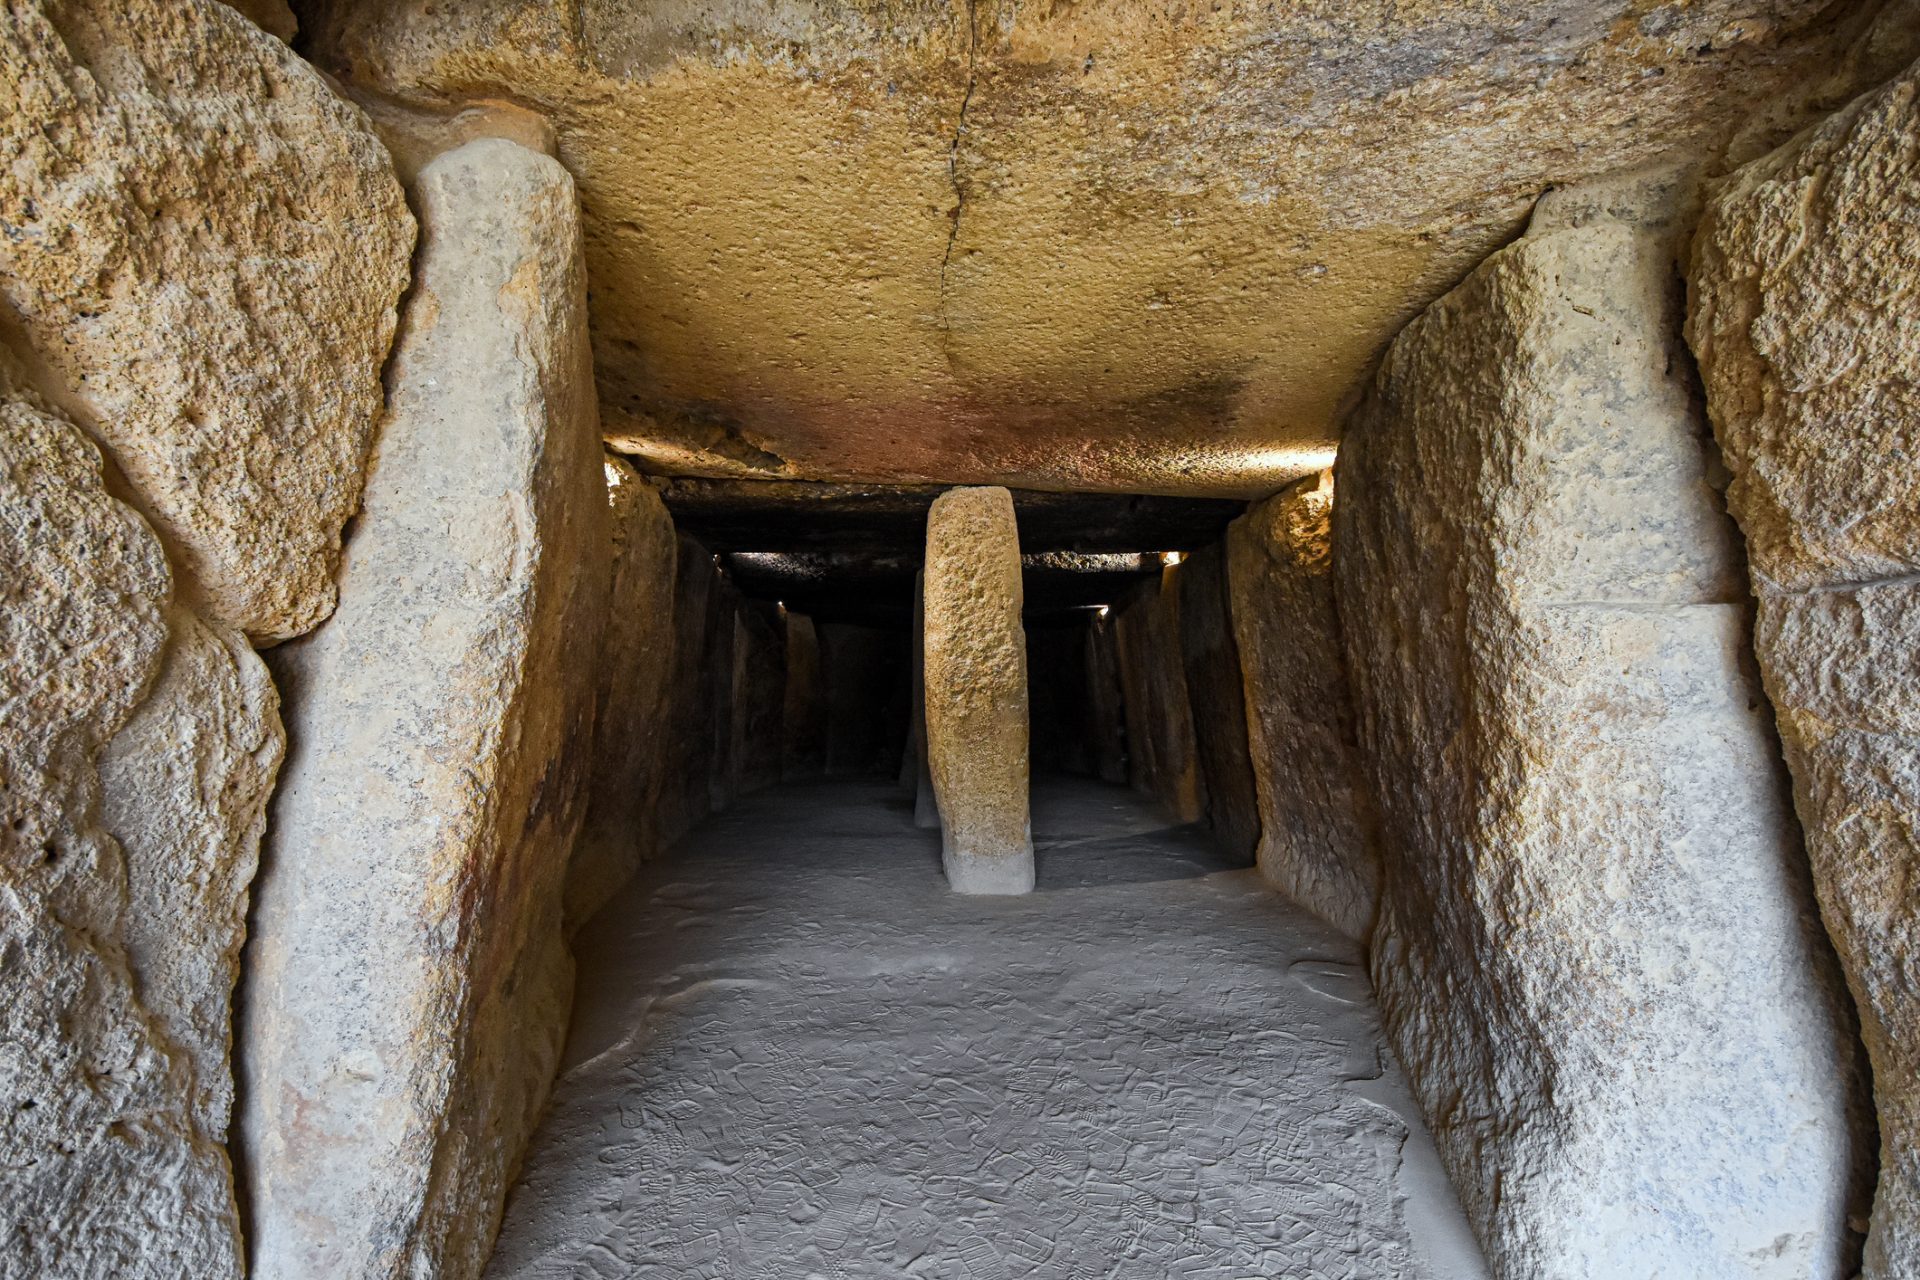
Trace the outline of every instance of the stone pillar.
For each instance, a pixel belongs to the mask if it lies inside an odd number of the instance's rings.
[[[1782,733],[1826,921],[1855,995],[1872,1070],[1880,1128],[1880,1174],[1863,1274],[1872,1280],[1920,1275],[1920,907],[1920,477],[1912,457],[1920,442],[1920,254],[1920,68],[1913,68],[1770,156],[1738,171],[1712,194],[1695,244],[1689,336],[1699,359],[1709,410],[1732,479],[1728,504],[1747,535],[1758,619],[1755,647]]]
[[[1090,753],[1095,774],[1103,782],[1122,784],[1127,782],[1127,747],[1119,657],[1114,622],[1110,614],[1096,618],[1089,626],[1086,637],[1086,671],[1088,686]]]
[[[595,747],[585,824],[568,873],[567,916],[570,926],[585,920],[658,849],[660,836],[657,819],[665,754],[675,749],[667,721],[673,650],[673,598],[677,556],[674,526],[658,493],[626,459],[609,453],[604,460],[609,499],[611,563],[608,619],[598,671]]]
[[[782,735],[783,741],[781,777],[788,781],[816,778],[824,774],[826,749],[825,694],[817,631],[810,617],[789,610],[785,615],[786,641],[786,677]]]
[[[1178,580],[1181,566],[1167,566],[1160,577],[1133,589],[1115,611],[1125,700],[1130,782],[1138,789],[1157,798],[1179,822],[1199,822],[1206,815],[1206,797],[1181,651]]]
[[[1230,605],[1245,682],[1246,716],[1261,831],[1257,862],[1264,878],[1276,888],[1355,938],[1366,938],[1375,914],[1380,876],[1369,789],[1362,783],[1353,710],[1335,605],[1331,538],[1332,474],[1322,471],[1253,506],[1229,527],[1226,540]]]
[[[430,1275],[460,1280],[480,1274],[509,1180],[553,1077],[567,1016],[572,974],[561,923],[563,877],[582,816],[594,710],[594,676],[609,573],[607,511],[573,181],[554,159],[492,138],[440,155],[422,170],[414,191],[424,238],[389,379],[389,406],[362,511],[344,557],[338,611],[315,635],[273,652],[288,700],[291,749],[274,806],[248,957],[242,1126],[255,1274],[285,1280]]]
[[[1382,815],[1385,874],[1372,965],[1386,1025],[1496,1276],[1845,1278],[1860,1149],[1850,1120],[1857,1048],[1830,952],[1820,934],[1778,750],[1746,652],[1748,614],[1737,539],[1715,500],[1679,332],[1670,236],[1656,213],[1658,185],[1544,199],[1527,237],[1495,255],[1398,335],[1344,435],[1335,471],[1334,576],[1360,727]]]
[[[939,809],[933,786],[926,729],[925,658],[925,569],[916,573],[913,620],[913,646],[910,672],[913,722],[911,739],[914,775],[914,825],[921,829],[937,829],[940,824]]]
[[[957,488],[937,497],[928,516],[924,593],[925,698],[930,769],[942,824],[944,865],[951,888],[960,893],[1015,894],[1032,890],[1035,875],[1029,816],[1027,695],[1018,537],[1011,495],[1004,488]]]
[[[1207,818],[1220,845],[1233,856],[1253,862],[1260,835],[1261,824],[1250,752],[1241,659],[1229,615],[1224,547],[1215,543],[1188,556],[1179,567],[1179,645],[1198,760],[1204,780]]]

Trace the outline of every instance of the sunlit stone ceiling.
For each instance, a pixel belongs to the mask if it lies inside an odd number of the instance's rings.
[[[1544,185],[1627,165],[1753,151],[1776,140],[1809,100],[1837,97],[1916,26],[1914,8],[1785,0],[1278,0],[1272,3],[1011,3],[527,0],[317,0],[303,8],[301,49],[357,90],[444,108],[477,99],[513,102],[550,117],[585,206],[598,371],[609,437],[659,471],[863,481],[1005,482],[1029,487],[1236,495],[1260,494],[1328,457],[1338,413],[1398,325],[1516,231]]]

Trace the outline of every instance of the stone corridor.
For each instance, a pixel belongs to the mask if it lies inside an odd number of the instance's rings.
[[[645,871],[577,936],[579,981],[568,1055],[508,1212],[489,1275],[497,1279],[608,1276],[681,1280],[918,1277],[928,1280],[1312,1277],[1316,1280],[1475,1280],[1485,1274],[1382,1036],[1356,946],[1224,861],[1201,829],[1171,826],[1128,790],[1080,780],[1044,780],[1034,791],[1038,890],[1023,898],[955,896],[940,878],[939,833],[915,829],[902,791],[864,780],[784,787],[746,798]]]

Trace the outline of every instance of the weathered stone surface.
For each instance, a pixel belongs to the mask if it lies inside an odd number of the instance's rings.
[[[1029,814],[1028,726],[1025,646],[1022,628],[1020,560],[1012,501],[1004,488],[961,488],[940,496],[929,510],[924,588],[924,684],[930,769],[941,819],[944,868],[956,893],[1030,893],[1035,873]]]
[[[357,508],[399,296],[406,284],[414,228],[385,152],[356,110],[278,41],[214,0],[35,0],[13,10],[0,40],[0,297],[61,390],[62,403],[108,452],[181,569],[182,600],[212,621],[269,642],[307,631],[331,610],[340,529]]]
[[[596,733],[585,820],[568,875],[565,910],[570,926],[586,919],[658,849],[656,814],[665,754],[675,749],[668,735],[667,706],[673,649],[674,582],[678,557],[674,526],[657,492],[624,458],[610,454],[604,458],[611,533],[611,572],[607,620],[597,672]]]
[[[1332,478],[1324,471],[1249,509],[1229,530],[1226,541],[1228,595],[1243,673],[1250,752],[1258,797],[1259,868],[1270,884],[1352,936],[1364,939],[1372,925],[1379,889],[1379,854],[1373,844],[1371,800],[1358,759],[1353,710],[1335,605],[1331,540]]]
[[[711,553],[700,543],[682,534],[678,539],[674,586],[672,670],[667,699],[668,747],[664,759],[656,813],[661,847],[670,847],[709,814],[712,803],[710,773],[713,750],[712,710],[719,673],[712,667],[708,632],[714,613],[713,597],[720,585]]]
[[[1224,548],[1216,543],[1185,558],[1178,576],[1180,647],[1201,772],[1204,777],[1208,820],[1221,846],[1233,855],[1254,860],[1261,827],[1249,742],[1241,661],[1229,613]]]
[[[343,558],[339,610],[326,626],[275,657],[289,711],[291,748],[274,809],[248,961],[242,1127],[255,1273],[284,1280],[477,1275],[491,1245],[506,1187],[552,1076],[567,1016],[572,971],[560,922],[564,873],[582,815],[594,709],[594,643],[604,624],[609,542],[572,182],[558,163],[503,140],[474,142],[428,164],[413,190],[424,241],[364,509]]]
[[[192,966],[134,951],[130,909],[156,908],[149,865],[130,905],[127,861],[101,822],[101,761],[166,669],[161,693],[177,693],[181,663],[167,659],[170,578],[161,544],[137,514],[108,495],[99,452],[72,423],[23,389],[19,366],[0,351],[0,564],[0,813],[1,963],[0,1123],[0,1275],[12,1280],[91,1280],[95,1277],[239,1276],[242,1268],[239,1226],[221,1134],[212,1123],[222,1082],[199,1074],[198,1044],[174,1044],[168,1034],[193,1022],[172,1017],[195,997],[167,980]],[[178,1003],[158,1016],[144,1001],[142,961],[158,958],[156,995]],[[218,870],[200,862],[209,849],[182,848],[194,860],[173,869],[187,881]],[[177,926],[218,925],[215,920],[168,921]]]
[[[1135,789],[1157,797],[1179,822],[1197,822],[1206,815],[1206,797],[1181,654],[1177,565],[1166,568],[1161,578],[1141,583],[1116,607],[1114,615],[1120,660],[1128,752],[1129,781]]]
[[[1745,659],[1747,618],[1736,539],[1713,493],[1678,333],[1677,292],[1665,227],[1628,225],[1595,199],[1568,206],[1585,225],[1544,220],[1415,321],[1393,344],[1340,449],[1333,566],[1361,733],[1382,814],[1385,873],[1372,962],[1387,1026],[1496,1276],[1847,1278],[1862,1143],[1848,1119],[1858,1046],[1814,906],[1765,705]]]
[[[315,58],[341,76],[418,99],[509,97],[550,114],[587,209],[597,351],[610,433],[658,466],[724,474],[1258,494],[1325,464],[1339,408],[1399,325],[1515,232],[1542,187],[1684,151],[1709,152],[1826,88],[1825,73],[1880,6],[1869,0],[1837,16],[1831,0],[1716,0],[1652,6],[1640,0],[1514,0],[1169,6],[1150,0],[1043,6],[1004,0],[747,6],[700,0],[671,11],[604,0],[557,7],[544,0],[311,0],[302,18]],[[1895,32],[1913,48],[1912,9],[1894,6]]]
[[[1120,784],[1128,781],[1126,734],[1119,653],[1114,620],[1110,614],[1099,616],[1089,627],[1086,640],[1090,747],[1095,776],[1106,782]]]
[[[126,859],[128,903],[124,940],[143,1003],[169,1046],[185,1060],[197,1125],[213,1141],[225,1143],[232,1109],[232,1003],[246,931],[247,908],[272,788],[285,748],[277,695],[266,667],[242,635],[203,622],[177,603],[169,609],[170,640],[160,673],[146,700],[113,739],[101,759],[102,823],[121,845]]]
[[[1732,477],[1728,500],[1748,539],[1759,614],[1755,648],[1779,721],[1826,919],[1854,992],[1873,1069],[1881,1136],[1880,1177],[1864,1274],[1875,1280],[1920,1274],[1920,992],[1912,978],[1920,959],[1920,839],[1920,664],[1920,490],[1911,461],[1920,437],[1920,70],[1914,67],[1778,152],[1737,173],[1712,195],[1695,247],[1689,332],[1706,387],[1708,408]]]
[[[786,680],[782,727],[782,779],[792,781],[818,777],[824,773],[826,745],[825,698],[817,632],[811,617],[790,610],[785,613],[786,637]]]

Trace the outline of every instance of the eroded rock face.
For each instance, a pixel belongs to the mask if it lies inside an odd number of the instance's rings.
[[[1700,361],[1709,409],[1732,479],[1728,502],[1747,537],[1759,616],[1755,646],[1779,722],[1824,912],[1856,999],[1872,1064],[1881,1135],[1880,1177],[1864,1274],[1877,1280],[1920,1274],[1920,996],[1911,977],[1920,959],[1920,847],[1913,832],[1920,799],[1920,598],[1920,491],[1909,458],[1920,445],[1920,252],[1920,69],[1911,69],[1775,154],[1740,171],[1714,193],[1695,244],[1689,336]]]
[[[1218,841],[1231,854],[1253,860],[1261,829],[1248,736],[1241,661],[1229,614],[1224,550],[1215,543],[1184,560],[1179,578],[1181,647],[1198,756],[1205,781],[1207,817]]]
[[[1145,0],[1073,5],[924,3],[639,6],[603,0],[556,8],[542,0],[308,0],[302,23],[319,64],[354,82],[418,99],[512,98],[550,115],[587,209],[596,348],[610,434],[657,465],[726,474],[1259,494],[1324,463],[1343,402],[1399,325],[1515,232],[1541,188],[1677,152],[1716,152],[1731,134],[1813,92],[1879,5],[1856,6],[1842,22],[1826,0],[1668,4],[1607,0],[1168,6]],[[1888,20],[1894,35],[1913,41],[1909,8]]]
[[[292,748],[277,796],[249,953],[243,1124],[255,1273],[284,1280],[477,1275],[490,1247],[507,1184],[551,1079],[567,1017],[572,968],[562,940],[562,881],[582,813],[594,708],[594,655],[582,651],[602,630],[608,575],[607,499],[597,427],[573,184],[558,163],[509,142],[490,139],[447,153],[423,169],[413,195],[423,223],[423,249],[364,509],[343,559],[338,612],[317,634],[280,650],[275,664],[290,711]]]
[[[604,458],[611,536],[611,570],[607,620],[597,672],[596,733],[586,818],[567,878],[567,916],[571,925],[589,916],[659,848],[656,815],[665,752],[671,750],[666,713],[673,651],[673,620],[677,546],[674,526],[657,491],[624,458],[610,454]]]
[[[15,8],[0,38],[0,294],[66,407],[107,451],[181,569],[182,598],[210,621],[268,643],[309,630],[332,609],[339,530],[357,508],[399,296],[406,283],[414,228],[386,154],[357,111],[279,42],[214,0],[38,0]]]
[[[1358,757],[1353,710],[1335,605],[1331,538],[1332,474],[1323,471],[1254,506],[1229,528],[1225,548],[1232,620],[1241,659],[1260,828],[1257,862],[1266,881],[1353,937],[1365,939],[1372,926],[1381,872],[1372,839],[1371,800]]]
[[[941,820],[944,866],[950,886],[959,893],[1016,894],[1032,891],[1035,871],[1029,816],[1027,682],[1018,539],[1011,496],[1002,488],[961,488],[942,494],[929,511],[923,602],[924,688],[929,765]]]
[[[1608,199],[1575,201],[1490,260],[1397,338],[1340,448],[1333,567],[1365,747],[1382,813],[1385,874],[1372,965],[1389,1031],[1496,1276],[1847,1278],[1863,1142],[1848,1121],[1857,1046],[1818,922],[1767,711],[1746,662],[1747,616],[1736,540],[1712,493],[1681,350],[1669,235],[1656,213],[1642,226],[1606,214]]]
[[[0,1008],[7,1012],[0,1048],[0,1161],[0,1276],[54,1280],[176,1276],[237,1277],[243,1272],[240,1233],[225,1150],[225,1005],[232,969],[212,954],[234,945],[259,812],[245,791],[271,780],[239,768],[235,795],[223,794],[226,725],[201,719],[203,694],[222,683],[200,671],[203,631],[171,603],[170,575],[161,544],[137,513],[107,495],[100,453],[71,421],[23,389],[20,366],[0,351],[0,594],[0,869],[6,905],[0,912]],[[161,746],[161,757],[108,769],[117,793],[103,804],[102,760],[149,741],[176,714],[211,736]],[[126,830],[127,858],[100,820],[142,799],[183,805]],[[195,761],[210,763],[214,793],[184,791]],[[134,918],[142,912],[186,910],[161,922]],[[170,615],[180,624],[169,653]]]

